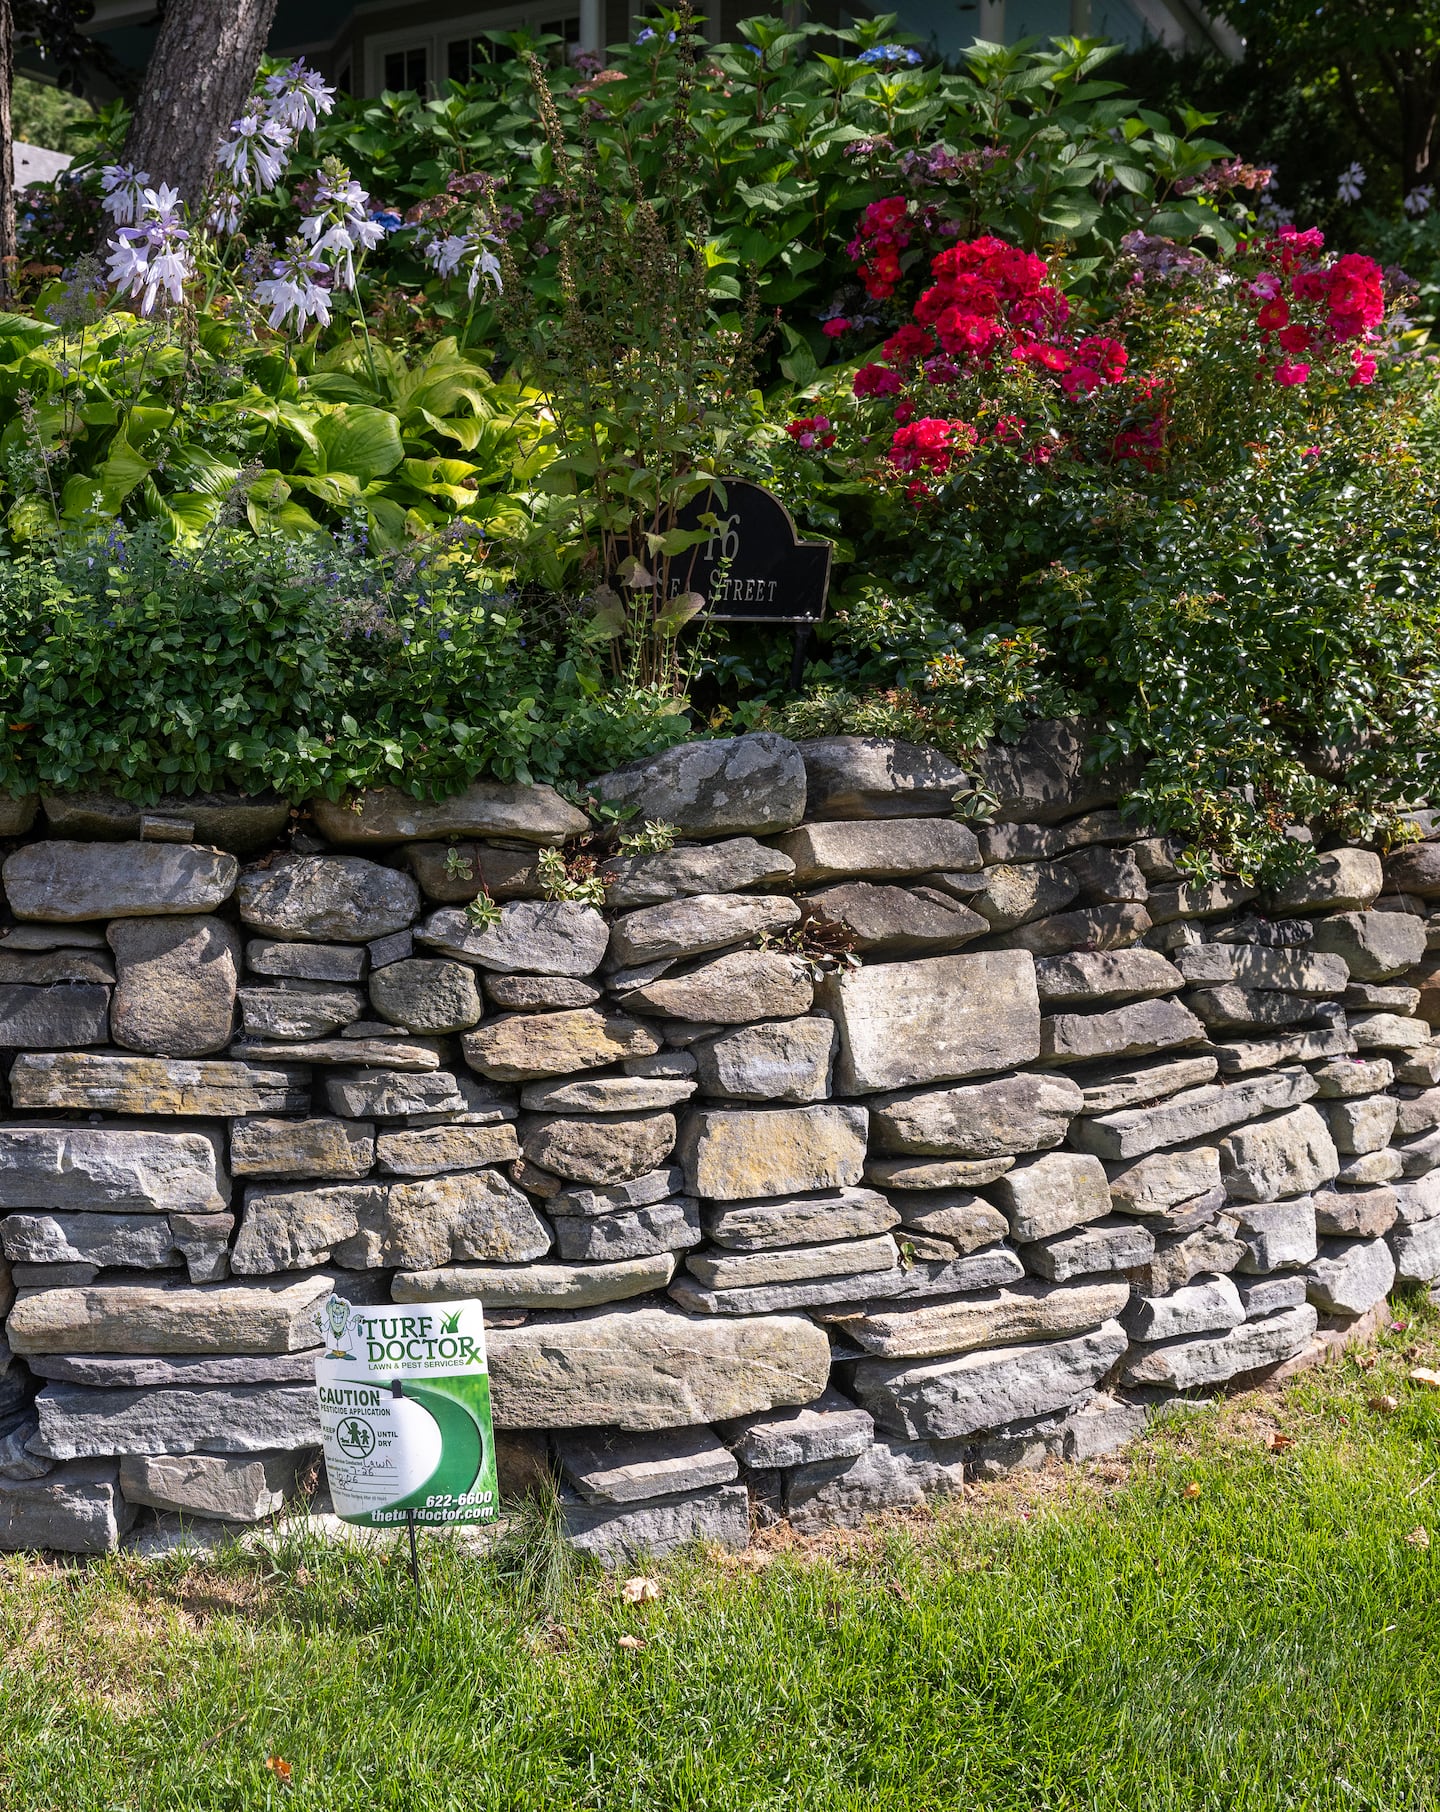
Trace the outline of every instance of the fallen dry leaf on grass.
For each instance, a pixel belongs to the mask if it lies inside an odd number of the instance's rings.
[[[1184,1489],[1182,1494],[1185,1499],[1192,1500],[1197,1499],[1201,1494],[1201,1487],[1198,1481],[1191,1481]]]
[[[630,1604],[652,1602],[658,1600],[661,1594],[661,1587],[655,1579],[644,1576],[636,1576],[626,1580],[621,1587],[621,1596],[623,1601]]]
[[[646,1641],[632,1635],[623,1635],[618,1640],[618,1645],[623,1648],[634,1650],[644,1650],[648,1645]]]
[[[1372,1395],[1368,1400],[1368,1407],[1377,1413],[1392,1414],[1399,1408],[1399,1399],[1389,1394]]]
[[[1266,1438],[1266,1445],[1269,1450],[1277,1453],[1286,1451],[1295,1444],[1294,1438],[1277,1431],[1271,1431]]]
[[[1417,1526],[1405,1538],[1408,1545],[1421,1549],[1428,1549],[1431,1544],[1427,1530],[1422,1526]]]
[[[1440,1372],[1424,1367],[1414,1367],[1407,1374],[1409,1381],[1432,1389],[1440,1389]]]
[[[281,1783],[287,1785],[291,1782],[293,1770],[291,1764],[282,1757],[273,1754],[267,1757],[265,1767],[274,1774]]]

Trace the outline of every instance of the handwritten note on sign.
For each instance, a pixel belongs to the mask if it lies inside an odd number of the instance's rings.
[[[832,550],[828,543],[800,540],[790,514],[776,497],[752,481],[725,480],[723,502],[717,491],[701,495],[686,506],[678,518],[680,528],[700,528],[700,517],[713,512],[717,520],[706,541],[671,561],[670,593],[697,592],[707,599],[706,615],[717,621],[811,624],[822,620],[827,595]]]

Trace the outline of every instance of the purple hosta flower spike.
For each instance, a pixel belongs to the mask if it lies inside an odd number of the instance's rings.
[[[272,329],[288,326],[301,333],[311,319],[328,326],[331,318],[329,285],[332,277],[331,269],[300,239],[291,238],[285,254],[271,265],[271,277],[255,284],[253,293],[258,303],[270,309],[269,324]]]
[[[314,130],[321,115],[331,112],[334,105],[335,92],[317,72],[307,66],[302,59],[297,59],[267,78],[264,84],[267,111],[270,119],[291,133]]]
[[[102,207],[119,226],[132,226],[140,219],[143,196],[151,181],[149,173],[121,165],[107,165],[101,171]]]
[[[292,134],[283,124],[253,110],[234,122],[231,135],[219,147],[216,159],[236,191],[255,190],[266,193],[274,188],[283,174],[292,143]]]
[[[110,280],[118,292],[139,300],[139,314],[149,316],[163,292],[175,304],[182,300],[184,284],[193,274],[188,232],[180,216],[178,191],[164,184],[155,189],[145,188],[140,197],[138,225],[122,226],[108,243]]]

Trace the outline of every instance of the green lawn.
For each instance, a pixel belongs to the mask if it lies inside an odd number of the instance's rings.
[[[1343,1364],[1155,1433],[1124,1462],[977,1490],[941,1516],[894,1520],[862,1537],[773,1546],[738,1560],[700,1556],[658,1567],[659,1602],[625,1604],[619,1582],[567,1567],[540,1535],[479,1563],[428,1544],[428,1608],[419,1614],[401,1560],[327,1552],[198,1564],[0,1565],[0,1804],[7,1812],[287,1807],[332,1812],[510,1809],[1006,1809],[1437,1808],[1440,1792],[1440,1396],[1406,1374],[1440,1355],[1440,1317],[1418,1308],[1407,1328]]]

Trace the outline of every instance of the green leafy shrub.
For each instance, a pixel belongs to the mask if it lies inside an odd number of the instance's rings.
[[[175,553],[154,525],[60,552],[0,562],[0,786],[13,792],[101,787],[144,802],[199,789],[272,787],[294,799],[322,792],[335,799],[366,785],[398,784],[420,797],[444,797],[483,774],[525,781],[575,781],[683,738],[689,726],[665,698],[604,683],[583,638],[561,643],[529,635],[510,598],[487,588],[462,540],[425,558],[377,559],[359,539],[256,542],[221,530],[191,553]]]

